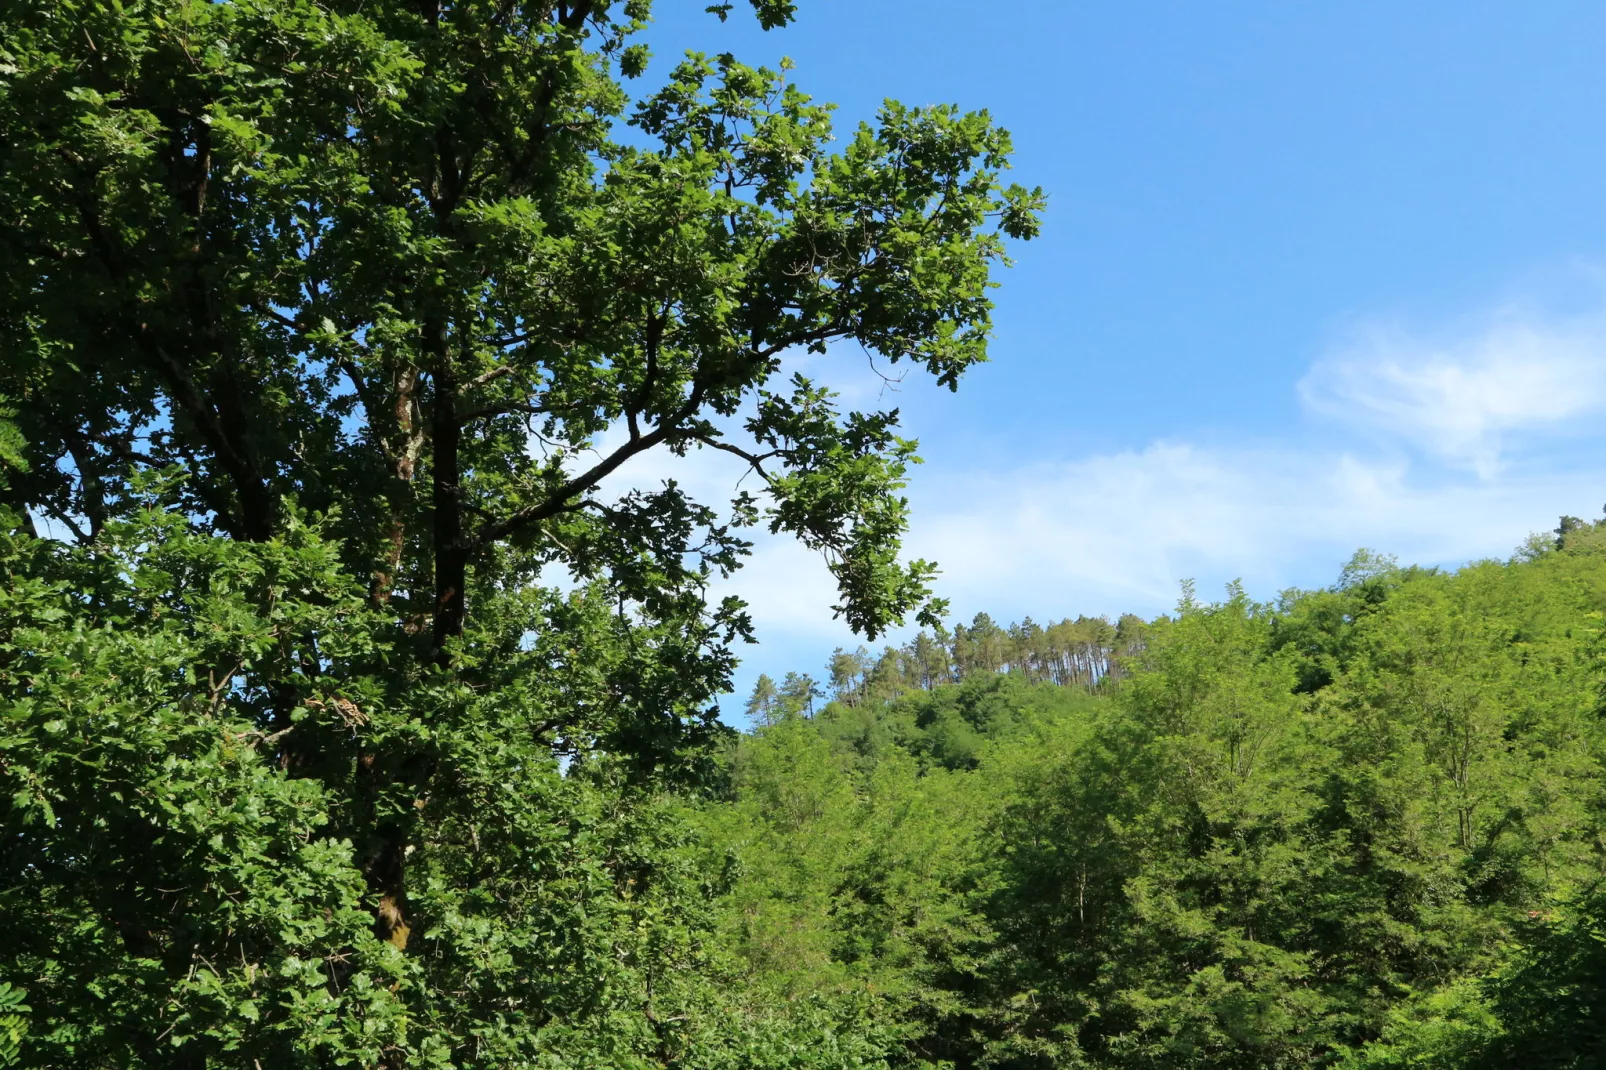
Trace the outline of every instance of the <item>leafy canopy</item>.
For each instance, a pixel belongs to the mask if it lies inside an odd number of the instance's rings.
[[[934,610],[930,562],[900,560],[906,467],[917,459],[893,412],[842,412],[827,386],[789,373],[788,358],[840,343],[923,368],[948,388],[986,355],[991,277],[1009,239],[1033,235],[1042,194],[1002,182],[1011,143],[984,113],[886,104],[876,121],[835,137],[829,112],[771,69],[693,54],[644,92],[646,1],[420,0],[18,0],[0,10],[0,389],[13,414],[0,435],[6,513],[0,776],[10,799],[0,874],[10,924],[0,967],[33,1007],[26,1041],[44,1065],[766,1065],[801,1049],[842,1067],[874,1058],[875,1034],[837,1028],[858,1013],[852,1000],[773,1013],[731,997],[702,933],[713,878],[697,870],[658,791],[703,784],[713,708],[750,626],[740,602],[709,603],[709,582],[739,566],[751,525],[793,534],[830,563],[844,619],[867,635]],[[621,491],[633,457],[701,450],[734,453],[754,476],[729,502],[694,502],[677,483]],[[753,0],[764,27],[790,22],[790,2]]]

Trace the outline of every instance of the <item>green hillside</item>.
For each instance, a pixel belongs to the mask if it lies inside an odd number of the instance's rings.
[[[1603,614],[1606,603],[1606,531],[1588,524],[1569,530],[1559,551],[1539,542],[1509,563],[1483,562],[1452,572],[1404,567],[1360,553],[1334,587],[1258,603],[1237,587],[1213,605],[1186,596],[1174,614],[1146,624],[995,627],[989,619],[870,658],[838,654],[832,699],[810,717],[797,702],[754,696],[765,721],[729,750],[730,798],[695,810],[712,848],[739,863],[719,924],[758,1001],[856,996],[904,1042],[898,1060],[917,1065],[1024,1067],[1498,1066],[1592,1066],[1599,1043],[1600,910],[1594,891],[1603,867]],[[1055,667],[1077,659],[1109,666],[1056,684]]]

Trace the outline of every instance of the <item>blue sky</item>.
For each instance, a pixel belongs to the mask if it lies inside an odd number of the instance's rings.
[[[1186,576],[1207,596],[1237,576],[1258,596],[1330,582],[1359,545],[1435,565],[1508,554],[1527,532],[1552,527],[1559,512],[1597,517],[1606,499],[1606,116],[1606,7],[1597,4],[1361,3],[1323,5],[1027,2],[993,6],[935,0],[803,0],[796,26],[765,35],[740,10],[723,26],[690,2],[658,2],[651,38],[660,75],[688,47],[770,64],[790,56],[801,88],[840,105],[841,127],[871,116],[882,98],[986,108],[1016,136],[1016,180],[1044,186],[1052,199],[1042,239],[1015,249],[1017,266],[1001,275],[992,358],[951,396],[910,378],[893,397],[927,458],[909,491],[917,510],[910,548],[944,565],[941,587],[961,620],[982,608],[1003,619],[1167,610]],[[814,670],[852,636],[831,621],[829,580],[800,550],[766,541],[734,588],[751,600],[763,643],[748,651],[739,688],[761,671]],[[815,363],[854,400],[875,403],[881,387],[858,354],[837,351]],[[712,458],[690,482],[722,487],[729,474]]]

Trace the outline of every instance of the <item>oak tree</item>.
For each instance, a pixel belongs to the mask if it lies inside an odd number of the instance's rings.
[[[837,139],[830,112],[772,69],[690,54],[646,90],[648,0],[17,0],[0,10],[0,379],[25,445],[4,490],[13,524],[5,638],[7,830],[0,882],[31,914],[5,954],[45,1021],[35,1041],[74,1065],[313,1065],[523,1065],[543,1052],[592,1066],[695,1059],[696,999],[663,978],[696,972],[694,894],[648,788],[693,784],[748,620],[740,602],[709,597],[710,583],[739,566],[751,525],[793,535],[827,559],[847,623],[871,637],[911,614],[931,620],[933,564],[900,559],[911,443],[894,412],[843,412],[827,386],[788,372],[794,355],[843,344],[923,368],[950,389],[987,353],[991,278],[1009,239],[1033,235],[1042,194],[1003,181],[1011,142],[985,113],[894,104]],[[628,488],[630,462],[648,452],[734,454],[753,476],[728,502],[694,502],[677,483]],[[793,19],[787,0],[752,0],[766,29]]]

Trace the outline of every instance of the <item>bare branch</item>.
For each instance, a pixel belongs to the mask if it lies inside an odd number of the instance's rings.
[[[80,545],[87,544],[92,541],[91,535],[85,532],[69,514],[48,501],[41,501],[38,506],[53,519],[66,527]]]
[[[510,365],[499,365],[468,381],[463,387],[464,391],[475,389],[507,375],[512,374],[515,369]]]
[[[513,413],[519,413],[531,416],[549,415],[561,411],[575,411],[583,406],[555,406],[551,407],[522,402],[508,402],[499,404],[485,406],[464,411],[457,416],[461,426],[475,421]]]
[[[761,454],[755,454],[727,442],[702,435],[693,435],[692,438],[704,446],[732,454],[746,461],[755,472],[768,483],[774,482],[762,466],[763,462],[782,455],[783,451],[777,449]]]
[[[259,314],[266,317],[295,332],[299,335],[303,333],[301,328],[293,318],[284,315],[269,305],[253,302],[251,308]]]
[[[703,401],[703,387],[699,384],[694,386],[685,404],[651,431],[632,439],[591,468],[567,481],[542,502],[517,511],[498,521],[487,525],[473,540],[473,545],[478,548],[500,541],[516,531],[574,508],[569,503],[577,496],[589,490],[629,459],[662,443],[678,430],[680,423],[697,411]]]

